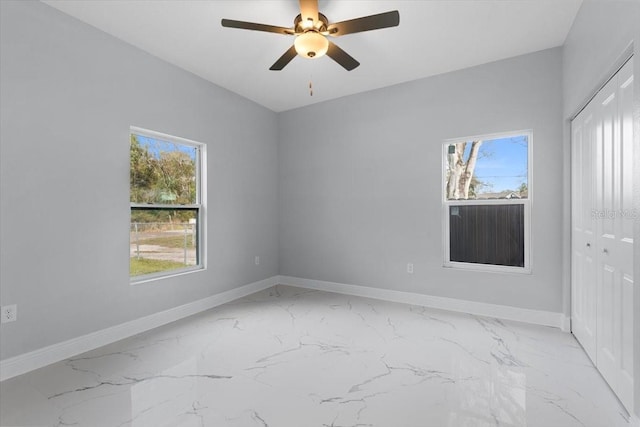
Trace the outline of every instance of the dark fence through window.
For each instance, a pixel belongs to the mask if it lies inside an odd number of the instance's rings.
[[[524,229],[524,204],[496,204],[494,205],[458,205],[449,207],[450,247],[450,261],[457,262],[523,267],[525,262],[524,245],[525,236]]]

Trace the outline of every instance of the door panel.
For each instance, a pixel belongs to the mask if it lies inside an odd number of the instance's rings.
[[[633,119],[632,115],[633,107],[633,72],[632,61],[629,61],[620,71],[617,76],[618,92],[617,156],[619,160],[617,164],[616,176],[618,185],[616,194],[619,199],[619,213],[616,219],[616,262],[618,263],[619,277],[618,285],[620,298],[618,302],[618,316],[620,328],[618,387],[617,393],[620,399],[631,412],[634,394],[633,356],[633,329],[634,317],[633,305],[634,295],[633,260],[634,256],[633,243],[633,195],[632,191],[633,183]]]
[[[585,109],[572,123],[572,331],[627,409],[633,411],[634,375],[633,369],[634,351],[633,324],[634,320],[633,233],[634,213],[632,209],[633,186],[633,67],[631,59],[605,86]]]
[[[631,412],[633,401],[634,392],[633,347],[634,343],[633,334],[633,289],[634,285],[632,276],[633,272],[630,274],[623,274],[621,280],[621,340],[620,344],[621,348],[620,353],[621,357],[620,364],[620,368],[619,389],[617,393],[620,399]]]
[[[573,333],[581,344],[595,365],[597,352],[596,339],[596,271],[593,254],[595,244],[594,233],[594,222],[592,208],[592,195],[594,191],[594,169],[592,163],[593,142],[595,138],[595,130],[592,109],[588,107],[572,122],[572,158],[574,159],[572,171],[572,240],[572,301],[571,328]]]
[[[615,391],[617,385],[616,376],[616,362],[618,354],[616,347],[617,337],[619,333],[616,329],[616,319],[614,306],[615,292],[615,270],[604,262],[599,265],[601,265],[599,289],[598,296],[598,319],[597,342],[597,364],[598,368]]]
[[[613,246],[611,242],[615,240],[615,216],[617,212],[617,200],[615,196],[615,176],[616,164],[615,147],[617,103],[616,94],[617,85],[615,78],[605,86],[594,100],[597,118],[596,133],[596,208],[598,212],[597,230],[600,248],[609,252]]]

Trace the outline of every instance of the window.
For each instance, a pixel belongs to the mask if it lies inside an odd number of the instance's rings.
[[[527,131],[457,139],[445,141],[443,153],[443,208],[444,242],[444,265],[450,267],[511,272],[531,272],[529,226],[531,195],[531,185],[529,161],[533,133]]]
[[[136,128],[131,128],[130,139],[130,279],[136,282],[204,268],[202,258],[203,191],[202,169],[204,145],[193,141]]]

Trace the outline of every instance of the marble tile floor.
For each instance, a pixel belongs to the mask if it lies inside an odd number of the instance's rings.
[[[298,288],[279,286],[0,383],[0,426],[74,426],[295,427],[318,426],[435,427],[457,426],[628,427],[623,409],[572,336],[557,329]]]

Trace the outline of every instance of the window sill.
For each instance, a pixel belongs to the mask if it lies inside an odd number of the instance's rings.
[[[532,271],[530,267],[517,267],[493,265],[468,263],[444,261],[443,268],[456,269],[454,270],[481,272],[505,274],[526,275],[532,274]]]
[[[207,269],[203,266],[195,266],[186,268],[172,271],[171,273],[155,273],[143,275],[132,277],[130,277],[130,285],[135,285],[166,279],[198,272],[204,271]]]

